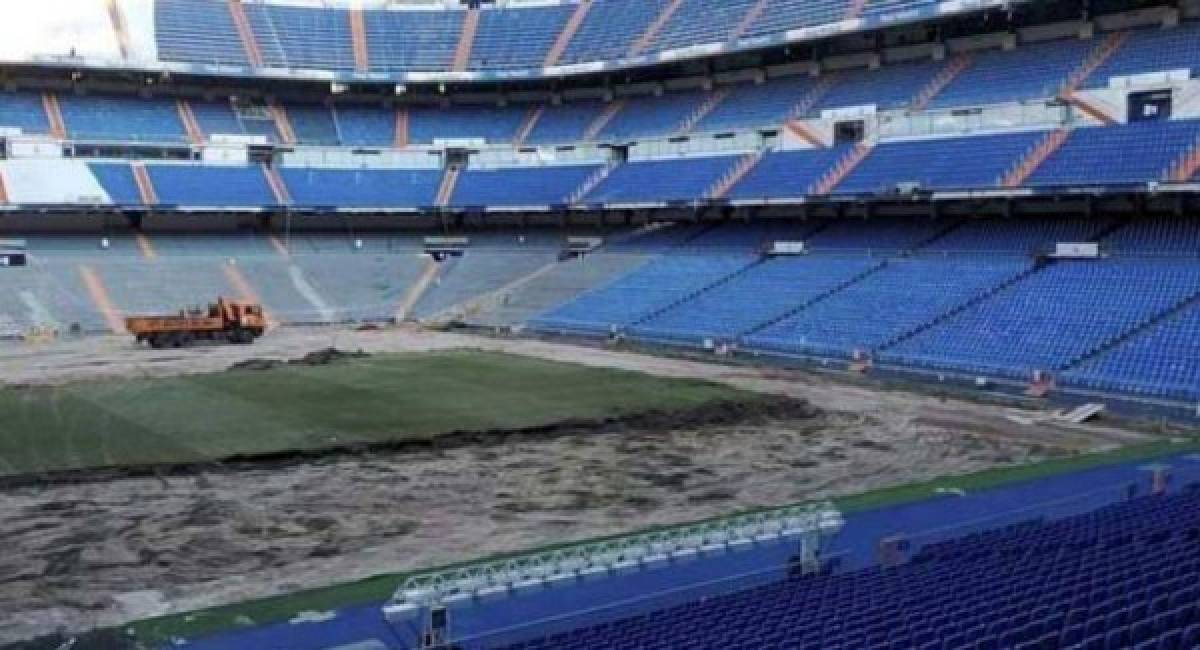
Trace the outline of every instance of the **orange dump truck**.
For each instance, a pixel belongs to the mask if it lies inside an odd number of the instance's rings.
[[[209,305],[207,311],[198,309],[181,311],[178,315],[158,316],[135,316],[126,318],[125,323],[127,331],[135,336],[137,342],[148,342],[153,348],[182,347],[196,341],[224,341],[241,344],[251,343],[254,339],[262,335],[266,327],[266,319],[262,307],[258,304],[219,298],[217,302]]]

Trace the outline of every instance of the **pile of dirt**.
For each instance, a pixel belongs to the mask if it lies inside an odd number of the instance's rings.
[[[230,366],[228,370],[268,370],[287,365],[302,366],[322,366],[354,359],[364,358],[370,355],[362,350],[346,351],[330,347],[308,353],[302,357],[285,361],[254,358],[235,363]]]

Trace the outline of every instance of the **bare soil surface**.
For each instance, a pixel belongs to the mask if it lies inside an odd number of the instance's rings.
[[[852,493],[1145,440],[1145,434],[1102,426],[1019,425],[1006,417],[1031,411],[845,384],[811,373],[737,367],[541,341],[488,339],[459,334],[400,330],[365,331],[283,328],[251,346],[226,346],[164,351],[138,349],[123,337],[99,337],[44,346],[0,344],[0,377],[5,383],[26,384],[215,371],[249,359],[294,359],[328,347],[375,352],[473,347],[677,377],[697,377],[804,401],[816,407],[772,408],[736,417],[619,423],[600,429],[578,422],[551,435],[483,437],[445,448],[392,450],[233,466],[166,475],[0,488],[0,643],[63,629],[73,631],[398,571],[438,565],[485,555],[693,520],[744,509]]]

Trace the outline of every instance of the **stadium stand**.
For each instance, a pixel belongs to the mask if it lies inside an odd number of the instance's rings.
[[[1167,172],[1173,162],[1195,145],[1200,135],[1200,120],[1180,120],[1176,121],[1150,121],[1100,128],[1082,128],[1072,131],[1065,144],[1047,159],[1027,181],[1028,185],[1048,186],[1087,183],[1100,184],[1117,184],[1165,180]]]
[[[89,167],[113,202],[119,205],[141,205],[142,199],[131,166],[126,163],[90,163]]]
[[[29,92],[1,92],[0,97],[0,126],[20,129],[22,133],[45,134],[50,133],[50,125],[43,107],[41,95]]]
[[[639,1],[619,0],[615,2],[604,1],[595,2],[563,54],[561,63],[573,63],[619,59],[625,56],[634,42],[669,3],[669,0],[653,0]]]
[[[169,99],[152,98],[148,99],[131,96],[85,95],[65,93],[59,95],[59,104],[68,134],[71,138],[83,140],[146,141],[180,142],[186,140],[186,133],[178,115],[175,102]]]
[[[575,7],[568,4],[540,7],[532,7],[522,10],[497,10],[481,12],[479,29],[471,52],[469,68],[476,69],[536,68],[540,66],[553,43],[563,29]]]
[[[561,144],[582,141],[588,128],[605,109],[606,104],[598,101],[573,101],[569,103],[543,105],[543,111],[526,140],[530,144]]]
[[[933,190],[998,187],[1003,176],[1045,132],[1014,133],[888,142],[882,142],[835,188],[838,193],[854,194],[891,193],[902,183],[917,183],[920,189]],[[924,161],[919,167],[910,164],[912,160]]]
[[[441,170],[415,170],[283,168],[279,171],[290,192],[294,203],[299,206],[341,206],[355,208],[419,207],[433,205],[436,192],[442,177]]]
[[[353,70],[355,65],[348,10],[335,8],[325,8],[318,10],[302,7],[252,3],[244,3],[244,10],[255,35],[267,66],[318,69]]]
[[[734,165],[737,157],[723,155],[681,159],[670,159],[631,162],[618,167],[583,199],[590,202],[627,203],[698,200],[718,180],[720,176]]]
[[[385,147],[392,146],[396,139],[396,118],[395,111],[359,106],[339,106],[335,105],[332,110],[340,142],[343,146],[366,146]]]
[[[154,4],[155,18],[155,36],[159,53],[164,60],[214,64],[249,64],[227,4],[218,0],[157,0]]]
[[[905,108],[944,66],[945,62],[928,62],[888,64],[875,69],[855,69],[836,73],[836,80],[829,88],[809,109],[809,114],[819,114],[821,110],[866,105],[874,105],[878,111]]]
[[[834,147],[821,150],[778,151],[766,154],[759,163],[736,183],[726,196],[731,199],[749,199],[782,198],[803,196],[847,151],[847,147]]]
[[[743,253],[717,253],[709,255],[681,255],[665,256],[648,263],[629,276],[621,278],[599,291],[584,294],[577,299],[533,321],[536,326],[547,329],[586,333],[607,333],[615,326],[627,325],[696,293],[753,263],[755,256]]]
[[[856,351],[870,352],[923,325],[958,306],[1013,280],[1029,268],[1029,262],[1022,260],[926,259],[913,257],[890,260],[843,289],[798,311],[795,315],[777,321],[745,338],[746,345],[758,349],[787,352],[800,352],[821,356],[848,357]],[[922,300],[896,300],[896,296],[905,293],[922,295]]]
[[[463,105],[444,108],[425,106],[415,106],[408,109],[410,142],[427,144],[439,139],[482,139],[491,143],[511,143],[527,113],[527,107],[519,105],[495,106],[471,106]]]
[[[930,106],[936,108],[992,104],[1000,102],[1055,97],[1073,71],[1078,68],[1095,45],[1092,40],[1066,39],[1049,42],[1024,44],[1011,50],[991,50],[972,54],[971,65],[959,75],[931,101]]]
[[[830,77],[818,80],[808,76],[789,76],[770,80],[760,84],[738,84],[728,97],[700,120],[692,130],[698,132],[710,132],[765,125],[779,124],[790,118],[806,114],[813,101],[806,102],[806,98],[817,98],[826,87],[822,82]]]
[[[600,169],[601,165],[559,165],[527,168],[491,169],[469,169],[460,175],[451,201],[451,205],[466,206],[558,205],[565,203],[572,192],[582,185],[586,179]]]
[[[286,113],[297,142],[307,144],[325,146],[336,146],[344,143],[332,110],[327,106],[311,104],[293,104],[286,106]]]
[[[1190,489],[1181,494],[1139,497],[1085,514],[1049,521],[1029,521],[924,546],[906,564],[811,576],[793,576],[773,583],[514,644],[512,650],[636,647],[642,648],[863,647],[944,648],[981,647],[1182,648],[1200,645],[1200,616],[1196,604],[1195,524],[1200,516],[1200,491]]]
[[[1058,261],[889,349],[882,357],[910,365],[980,374],[1027,378],[1036,370],[1055,371],[1075,362],[1107,342],[1172,309],[1200,292],[1200,274],[1189,261],[1164,259],[1148,260],[1113,259],[1101,261]],[[1054,305],[1053,313],[1038,305]]]
[[[146,166],[160,203],[169,204],[227,206],[256,206],[271,205],[276,203],[261,165],[244,166],[189,165],[155,164]]]
[[[675,134],[689,115],[700,108],[709,94],[699,90],[691,91],[679,91],[659,96],[642,96],[626,99],[622,107],[597,135],[601,140],[621,140],[660,134]]]
[[[446,70],[450,68],[464,16],[464,11],[420,10],[394,11],[374,10],[364,12],[367,41],[372,69],[387,72],[403,71]]]
[[[1200,50],[1200,28],[1193,24],[1184,24],[1169,29],[1157,28],[1146,28],[1132,31],[1120,48],[1091,74],[1087,86],[1105,86],[1111,78],[1153,72],[1186,69],[1195,74],[1197,55]]]

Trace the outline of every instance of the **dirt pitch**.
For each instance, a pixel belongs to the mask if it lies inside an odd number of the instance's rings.
[[[736,417],[614,423],[600,429],[581,422],[546,436],[500,436],[437,449],[406,449],[219,467],[172,475],[9,487],[0,492],[0,611],[0,643],[58,630],[77,630],[471,558],[489,554],[703,518],[741,509],[851,493],[1146,440],[1145,434],[1114,428],[1014,424],[1011,408],[845,384],[811,374],[713,364],[574,345],[405,330],[362,332],[328,329],[278,329],[256,345],[157,351],[135,349],[124,337],[104,337],[35,347],[0,345],[0,378],[9,383],[42,384],[91,379],[170,376],[220,370],[249,358],[289,360],[322,348],[361,349],[369,353],[472,348],[676,377],[707,379],[742,389],[804,400],[816,408],[766,408]]]

